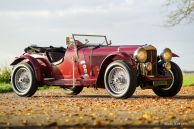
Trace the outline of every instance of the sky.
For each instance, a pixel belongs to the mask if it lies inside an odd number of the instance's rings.
[[[181,57],[172,59],[180,66],[182,70],[194,70],[194,33],[193,35],[194,27],[194,23],[188,24],[184,23],[173,27],[165,27],[167,14],[171,11],[165,6],[166,0],[99,0],[0,0],[0,65],[3,66],[9,65],[14,58],[19,56],[24,53],[24,48],[30,45],[48,46],[52,45],[57,47],[61,46],[66,47],[65,42],[65,37],[73,33],[88,34],[97,34],[106,35],[108,39],[112,40],[113,45],[142,44],[151,44],[158,48],[158,55],[164,48],[168,47],[175,53]]]

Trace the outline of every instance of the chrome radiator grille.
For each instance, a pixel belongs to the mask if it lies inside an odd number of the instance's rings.
[[[151,62],[153,66],[153,69],[151,71],[147,72],[148,77],[149,76],[152,76],[157,75],[157,50],[147,50],[147,58],[146,62]]]

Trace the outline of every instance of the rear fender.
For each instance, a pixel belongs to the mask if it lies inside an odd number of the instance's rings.
[[[115,52],[110,54],[102,61],[100,68],[100,71],[97,78],[97,82],[96,85],[101,88],[104,88],[104,77],[105,71],[108,65],[112,62],[116,60],[124,60],[130,64],[132,65],[130,66],[136,66],[134,65],[135,63],[132,56],[124,52]]]
[[[25,60],[28,60],[32,66],[34,70],[36,79],[38,81],[42,81],[43,77],[42,79],[41,72],[41,66],[37,60],[33,57],[28,55],[25,55],[21,56],[13,61],[10,65],[16,65],[21,62]]]

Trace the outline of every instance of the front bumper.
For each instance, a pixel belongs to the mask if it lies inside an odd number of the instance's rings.
[[[173,78],[171,76],[167,76],[159,75],[158,76],[142,77],[141,80],[140,84],[141,88],[146,89],[153,89],[155,87],[160,86],[164,86],[169,84],[169,80],[170,82]]]
[[[150,76],[146,77],[143,77],[142,80],[143,82],[152,81],[167,81],[172,80],[172,77],[170,76],[164,76],[161,75],[157,76],[152,76],[148,77]]]

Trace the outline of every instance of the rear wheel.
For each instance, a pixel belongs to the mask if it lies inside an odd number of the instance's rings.
[[[83,90],[83,86],[69,86],[67,87],[61,87],[63,88],[66,95],[77,95]]]
[[[125,61],[117,60],[119,61],[115,61],[108,65],[107,70],[106,68],[104,79],[105,87],[109,94],[113,97],[118,98],[122,98],[124,99],[129,97],[132,96],[136,88],[137,84],[137,80],[135,72],[128,63],[124,62]]]
[[[11,79],[12,88],[15,93],[20,96],[25,97],[30,97],[36,92],[37,88],[37,82],[35,76],[34,71],[30,65],[26,63],[21,63],[17,65],[16,65],[13,70],[12,72]]]
[[[172,97],[176,95],[180,90],[182,86],[183,79],[182,72],[178,65],[176,63],[172,62],[171,63],[171,70],[167,71],[165,71],[165,75],[173,77],[172,78],[172,80],[168,82],[168,85],[166,86],[159,86],[153,89],[154,93],[159,96],[164,97]]]

